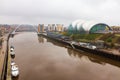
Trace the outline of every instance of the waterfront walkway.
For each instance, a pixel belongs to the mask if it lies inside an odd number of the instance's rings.
[[[5,57],[6,53],[7,43],[7,34],[4,38],[4,40],[2,44],[2,48],[0,50],[0,80],[1,78],[2,73],[4,62]]]

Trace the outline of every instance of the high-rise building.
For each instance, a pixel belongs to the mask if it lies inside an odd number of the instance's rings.
[[[63,31],[64,31],[64,29],[63,24],[56,24],[56,31],[60,32]]]
[[[54,32],[59,32],[64,31],[64,29],[63,24],[48,24],[47,29],[47,31]]]
[[[38,27],[38,32],[41,33],[39,32],[44,32],[44,24],[39,24]]]

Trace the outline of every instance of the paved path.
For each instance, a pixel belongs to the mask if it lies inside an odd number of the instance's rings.
[[[1,76],[3,67],[5,55],[7,46],[7,40],[6,42],[7,37],[4,37],[4,42],[2,43],[3,45],[0,51],[0,78]]]

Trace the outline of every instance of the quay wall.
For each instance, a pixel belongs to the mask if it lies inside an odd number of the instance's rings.
[[[120,56],[118,55],[117,55],[107,52],[101,50],[95,49],[95,50],[84,47],[73,44],[73,47],[74,45],[75,49],[82,50],[86,52],[89,52],[91,54],[97,55],[107,58],[111,58],[109,59],[120,61]]]

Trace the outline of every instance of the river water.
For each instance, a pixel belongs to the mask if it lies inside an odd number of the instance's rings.
[[[90,55],[84,52],[78,52],[68,48],[64,45],[43,37],[39,37],[38,38],[37,33],[31,32],[20,32],[22,33],[18,33],[12,38],[10,38],[10,45],[13,45],[15,48],[15,56],[14,60],[19,67],[20,73],[19,78],[18,76],[17,80],[119,80],[120,78],[120,71],[119,62],[117,63],[111,60],[106,59]]]

